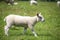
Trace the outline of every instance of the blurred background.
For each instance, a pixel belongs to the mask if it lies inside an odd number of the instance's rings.
[[[57,1],[60,1],[60,0],[35,0],[37,1],[37,5],[33,4],[34,5],[30,5],[30,0],[15,0],[13,1],[19,3],[16,5],[8,5],[6,2],[6,0],[0,0],[0,40],[60,40],[60,5],[58,8],[57,3]],[[4,26],[7,24],[4,22],[4,18],[8,15],[10,14],[14,14],[24,16],[34,16],[38,13],[40,13],[41,12],[45,19],[45,22],[38,22],[34,27],[35,30],[38,35],[38,37],[37,38],[33,36],[33,35],[30,29],[28,27],[28,29],[25,35],[21,34],[23,33],[23,27],[15,26],[13,28],[11,27],[9,31],[9,36],[6,36],[4,33]]]

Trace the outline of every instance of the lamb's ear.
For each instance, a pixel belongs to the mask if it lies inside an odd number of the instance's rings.
[[[39,16],[39,13],[37,13],[37,16]]]

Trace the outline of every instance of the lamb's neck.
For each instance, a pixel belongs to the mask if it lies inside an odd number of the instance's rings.
[[[37,21],[37,16],[35,16],[33,17],[34,21],[34,25]]]

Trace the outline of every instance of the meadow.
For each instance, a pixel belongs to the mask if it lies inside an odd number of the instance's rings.
[[[8,5],[4,2],[0,2],[0,40],[60,40],[60,7],[57,7],[57,6],[56,2],[38,2],[38,4],[37,5],[33,5],[31,6],[29,2],[30,1],[16,1],[19,3],[17,5],[13,5],[12,7],[12,5]],[[41,12],[45,19],[45,22],[38,22],[34,27],[34,29],[38,35],[38,37],[34,37],[34,36],[29,28],[27,30],[26,34],[23,35],[22,32],[23,34],[23,27],[15,26],[12,28],[10,28],[9,32],[9,36],[5,36],[4,33],[4,27],[6,24],[4,21],[4,19],[7,15],[12,14],[20,15],[25,16],[34,16],[38,13],[40,13]]]

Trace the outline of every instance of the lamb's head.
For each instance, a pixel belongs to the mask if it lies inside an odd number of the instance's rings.
[[[41,13],[37,13],[37,21],[41,21],[44,22],[45,20],[43,16],[42,17]]]

